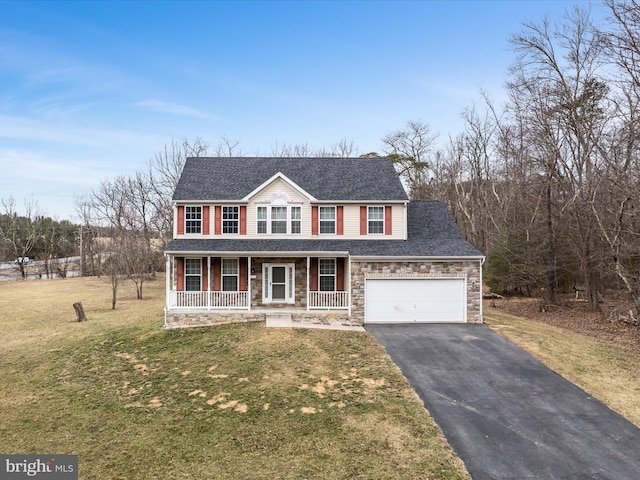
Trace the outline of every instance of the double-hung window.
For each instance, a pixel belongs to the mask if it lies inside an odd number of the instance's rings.
[[[190,234],[198,234],[202,232],[202,206],[185,206],[185,233]]]
[[[239,234],[239,206],[222,206],[222,234]]]
[[[271,234],[287,234],[287,212],[288,208],[285,206],[271,206]]]
[[[385,217],[384,206],[368,206],[368,216],[367,221],[369,234],[384,234],[384,221]]]
[[[222,291],[238,291],[238,278],[239,274],[238,259],[230,259],[222,258]]]
[[[297,206],[290,206],[291,226],[291,234],[301,234],[301,207]]]
[[[319,206],[319,234],[336,234],[336,207]]]
[[[336,287],[336,259],[325,259],[321,258],[318,262],[318,274],[319,276],[318,280],[319,291],[335,291]]]
[[[267,222],[268,224],[267,215],[267,206],[257,206],[257,234],[267,234]]]
[[[201,291],[201,259],[185,259],[185,291]]]

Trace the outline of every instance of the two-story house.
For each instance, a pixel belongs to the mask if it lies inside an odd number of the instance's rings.
[[[164,322],[167,327],[265,319],[270,312],[287,312],[294,320],[329,317],[353,324],[392,322],[482,322],[481,272],[484,256],[463,238],[444,204],[436,201],[410,201],[390,160],[385,158],[199,158],[187,158],[174,194],[174,237],[167,247],[167,299]]]

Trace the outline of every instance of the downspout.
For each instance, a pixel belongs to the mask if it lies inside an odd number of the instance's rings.
[[[404,241],[408,240],[408,204],[406,201],[404,204]]]

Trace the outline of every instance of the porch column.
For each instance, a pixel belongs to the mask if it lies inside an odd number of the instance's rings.
[[[309,256],[307,256],[307,260],[306,279],[306,308],[308,312],[310,309],[310,270],[311,260]]]
[[[211,257],[207,255],[207,284],[206,299],[207,309],[211,309],[211,294],[209,293],[211,290]]]
[[[248,308],[249,312],[251,310],[252,286],[252,281],[251,283],[252,276],[251,271],[252,273],[252,259],[249,255],[249,257],[247,257],[247,300]]]
[[[345,269],[347,273],[347,277],[345,280],[345,290],[348,284],[348,316],[351,317],[352,299],[352,291],[351,264],[351,258],[350,253],[348,253],[347,260],[347,264]]]
[[[166,256],[165,274],[166,276],[165,280],[166,288],[166,307],[170,307],[171,301],[170,297],[171,293],[171,256],[167,255]]]

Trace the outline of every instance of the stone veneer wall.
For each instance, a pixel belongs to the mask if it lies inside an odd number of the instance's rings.
[[[256,271],[255,275],[251,275],[251,286],[251,305],[255,307],[282,308],[301,307],[306,308],[307,304],[307,294],[306,290],[307,276],[307,261],[306,257],[300,258],[264,258],[256,257],[252,259],[251,267]],[[284,264],[295,263],[295,275],[294,284],[295,305],[286,303],[278,304],[265,304],[262,302],[263,294],[263,286],[262,269],[263,263]]]
[[[364,324],[365,289],[365,278],[426,278],[449,277],[467,277],[467,323],[482,323],[481,266],[480,261],[430,261],[408,262],[361,262],[351,261],[351,286],[352,322]]]
[[[233,323],[245,323],[250,322],[265,321],[266,315],[264,312],[253,312],[244,310],[236,312],[221,312],[217,311],[205,312],[167,312],[165,315],[165,328],[194,327]]]

